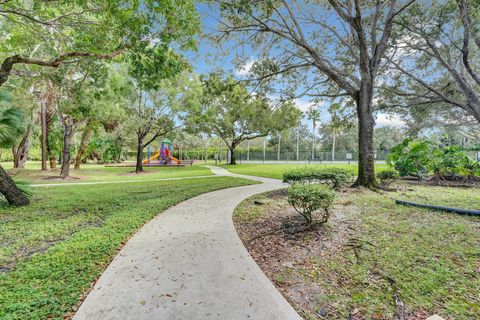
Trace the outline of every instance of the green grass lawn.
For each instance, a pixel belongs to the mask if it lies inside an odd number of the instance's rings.
[[[134,174],[135,167],[107,167],[103,165],[93,164],[83,164],[79,170],[71,169],[70,174],[73,179],[62,180],[55,178],[60,176],[60,169],[53,170],[49,170],[45,172],[40,171],[41,166],[39,162],[27,162],[25,170],[13,170],[11,162],[7,163],[2,163],[2,166],[6,169],[18,180],[22,180],[37,183],[56,183],[63,182],[67,183],[78,182],[111,181],[138,180],[153,180],[167,178],[174,178],[212,175],[211,171],[207,168],[197,165],[182,167],[144,167],[146,173],[138,174]]]
[[[348,319],[353,311],[355,319],[392,319],[395,309],[393,294],[395,289],[405,304],[408,319],[424,319],[435,312],[446,319],[477,319],[480,314],[480,218],[396,205],[394,199],[403,199],[421,203],[427,203],[473,209],[480,209],[480,194],[477,189],[454,188],[412,185],[401,183],[399,191],[384,193],[362,190],[350,191],[338,193],[331,219],[319,234],[310,233],[292,242],[291,238],[283,240],[264,238],[258,242],[253,252],[272,252],[271,246],[278,244],[280,251],[264,265],[274,264],[271,268],[275,273],[271,278],[283,290],[306,319],[318,319],[314,314],[319,310],[326,312],[325,319]],[[235,220],[245,224],[273,219],[278,220],[278,215],[290,209],[286,198],[271,200],[267,193],[247,200],[235,211]],[[297,291],[300,286],[304,292],[315,291],[311,310],[303,305]],[[261,206],[254,204],[253,199],[267,205]],[[251,229],[258,230],[255,224]]]
[[[63,315],[73,311],[73,308],[108,264],[125,241],[146,222],[169,207],[187,199],[203,193],[224,188],[255,183],[249,180],[227,177],[216,177],[179,180],[175,181],[154,181],[132,184],[110,184],[87,186],[39,188],[33,189],[32,204],[26,207],[14,208],[0,202],[0,319],[62,319]],[[188,171],[194,173],[198,170],[205,174],[202,168],[194,167]],[[115,169],[106,168],[106,172],[120,172]]]
[[[329,167],[334,167],[348,169],[357,174],[358,170],[357,164],[323,164],[319,165],[293,164],[239,164],[235,165],[223,165],[223,167],[230,171],[234,173],[248,175],[258,176],[270,178],[282,179],[282,176],[285,171],[290,169],[308,166]],[[376,167],[377,170],[381,170],[387,168],[387,164],[377,164]]]

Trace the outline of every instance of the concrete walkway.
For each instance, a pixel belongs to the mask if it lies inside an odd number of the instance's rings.
[[[239,319],[278,320],[302,319],[276,289],[255,263],[243,245],[236,232],[231,217],[234,209],[242,200],[254,194],[282,188],[282,184],[278,180],[237,175],[218,167],[210,167],[215,174],[242,177],[258,180],[263,184],[226,189],[204,194],[186,201],[160,214],[144,226],[136,235],[131,238],[102,275],[75,315],[74,320],[91,319],[138,319],[185,320],[208,319],[235,320]]]

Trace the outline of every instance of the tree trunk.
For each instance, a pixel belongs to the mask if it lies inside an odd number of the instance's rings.
[[[223,144],[224,143],[220,142],[220,162],[223,162]]]
[[[50,169],[52,170],[56,169],[56,165],[57,161],[56,157],[53,155],[52,154],[49,158]]]
[[[297,128],[297,132],[296,147],[296,160],[299,161],[299,140],[300,132],[300,128]]]
[[[29,124],[25,133],[17,148],[15,145],[12,147],[13,155],[14,168],[18,168],[23,169],[28,158],[29,146],[29,141],[31,129],[31,125]]]
[[[280,161],[280,157],[281,143],[281,136],[280,134],[278,140],[277,155],[277,161]]]
[[[231,154],[230,161],[231,162],[227,164],[232,165],[236,165],[235,150],[236,146],[235,145],[231,145],[230,147],[229,145],[229,149]]]
[[[47,156],[49,160],[50,168],[52,170],[56,169],[57,159],[55,154],[55,150],[53,150],[51,143],[48,138],[54,121],[55,109],[55,104],[56,98],[55,89],[53,86],[52,82],[47,80],[47,86],[46,93],[44,97],[45,101],[46,116],[45,117],[45,135]]]
[[[17,187],[12,179],[0,165],[0,191],[5,197],[10,205],[20,206],[27,205],[30,203],[29,199],[23,194],[21,190]]]
[[[80,169],[80,165],[84,154],[88,144],[90,137],[93,132],[92,128],[88,122],[82,134],[81,141],[79,148],[76,156],[74,169]]]
[[[263,163],[265,162],[266,154],[266,137],[264,137],[263,146]]]
[[[63,141],[62,160],[61,172],[60,177],[65,178],[69,176],[71,156],[70,151],[71,153],[71,140],[73,136],[74,132],[73,124],[73,120],[71,116],[67,116],[66,118],[61,121],[64,127]]]
[[[335,130],[333,130],[332,141],[333,139],[332,144],[332,153],[331,151],[332,158],[331,160],[332,162],[335,161],[335,156],[336,140],[336,134]]]
[[[45,97],[41,97],[41,110],[40,114],[41,130],[42,131],[41,136],[41,165],[42,171],[46,171],[47,169],[47,136],[48,132],[47,123],[47,101]]]
[[[136,173],[139,173],[144,172],[143,165],[143,147],[144,149],[143,142],[143,138],[139,137],[138,138],[137,148],[136,165]]]
[[[313,124],[312,135],[313,133],[312,142],[312,161],[316,160],[315,159],[315,129],[316,125],[315,127],[315,121]]]
[[[373,145],[373,134],[375,122],[372,110],[373,85],[362,84],[363,89],[359,91],[356,101],[358,122],[359,153],[358,164],[358,176],[354,186],[362,186],[374,189],[378,187],[378,183],[375,176],[375,163]]]

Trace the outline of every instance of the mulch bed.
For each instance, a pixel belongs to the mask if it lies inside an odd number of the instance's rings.
[[[315,225],[306,229],[303,218],[286,203],[287,196],[286,189],[269,193],[266,195],[274,205],[267,205],[258,200],[247,204],[253,206],[266,206],[267,214],[252,221],[242,221],[235,219],[235,226],[240,237],[250,253],[259,266],[289,302],[294,306],[297,311],[307,310],[311,313],[317,313],[321,317],[327,310],[314,310],[317,306],[315,302],[318,295],[322,293],[322,288],[313,282],[308,283],[300,274],[300,269],[304,270],[310,267],[312,258],[316,259],[332,255],[343,249],[356,222],[346,217],[345,210],[356,211],[360,214],[359,209],[351,203],[343,203],[334,209],[327,225]]]
[[[452,175],[453,176],[437,177],[430,177],[426,179],[421,179],[414,177],[406,177],[401,180],[407,181],[412,184],[432,186],[438,186],[468,188],[476,187],[480,187],[480,177],[467,177]]]

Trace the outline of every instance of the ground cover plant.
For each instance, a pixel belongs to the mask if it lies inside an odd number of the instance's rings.
[[[165,209],[187,199],[203,193],[219,189],[250,184],[255,182],[243,179],[226,177],[214,177],[171,181],[154,181],[138,183],[124,183],[61,187],[34,188],[30,207],[11,207],[4,203],[0,205],[0,319],[60,319],[72,312],[94,281],[102,272],[122,245],[138,228]]]
[[[212,175],[211,171],[207,168],[197,165],[182,167],[144,167],[145,173],[141,174],[134,174],[135,167],[107,167],[103,165],[91,164],[84,164],[81,169],[71,169],[70,174],[70,178],[64,179],[59,178],[60,169],[52,170],[43,172],[39,170],[40,166],[40,162],[28,162],[25,169],[19,170],[11,169],[11,163],[1,163],[14,176],[16,180],[24,180],[39,184],[48,183],[62,183],[107,181],[140,180],[151,180],[167,178],[176,178],[196,176],[205,176]]]
[[[244,201],[234,212],[235,226],[250,253],[269,278],[305,319],[393,319],[398,312],[404,312],[405,319],[424,319],[435,313],[447,319],[476,319],[480,311],[480,247],[480,218],[395,205],[395,199],[477,209],[480,197],[477,189],[453,188],[409,184],[397,181],[394,192],[382,193],[362,189],[354,192],[344,189],[337,193],[329,221],[320,228],[307,230],[301,233],[290,234],[288,226],[302,219],[288,203],[286,190],[258,195]],[[278,229],[283,231],[270,233]],[[404,310],[399,302],[403,302]]]
[[[402,177],[414,177],[422,179],[430,178],[430,180],[437,184],[449,180],[464,180],[465,182],[476,183],[480,182],[480,164],[469,156],[465,150],[458,146],[453,145],[449,146],[441,146],[431,141],[423,140],[405,139],[402,143],[394,147],[389,155],[388,164],[396,169]]]
[[[396,180],[399,179],[400,175],[399,175],[398,171],[397,171],[393,169],[386,169],[386,170],[378,172],[377,174],[377,178],[380,182],[382,187],[386,187]]]
[[[269,178],[282,179],[284,173],[288,170],[301,168],[308,167],[329,168],[339,168],[344,169],[350,171],[356,175],[358,171],[358,167],[357,164],[314,164],[310,165],[300,164],[238,164],[234,166],[228,166],[230,165],[223,166],[228,170],[234,173],[257,176],[265,177]],[[376,170],[379,171],[386,169],[388,165],[382,164],[376,164]]]

